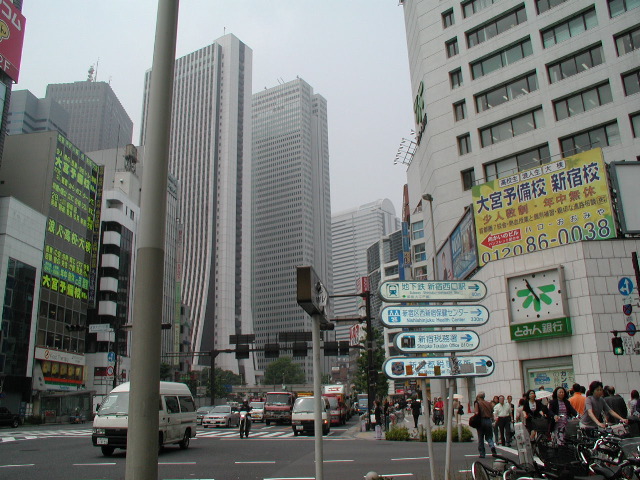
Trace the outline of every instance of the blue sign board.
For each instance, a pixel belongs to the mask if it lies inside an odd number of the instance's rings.
[[[115,353],[113,352],[108,352],[107,358],[108,362],[115,362]]]
[[[618,285],[618,289],[621,295],[626,296],[627,296],[631,295],[634,289],[634,285],[631,279],[627,277],[624,277],[619,280]]]

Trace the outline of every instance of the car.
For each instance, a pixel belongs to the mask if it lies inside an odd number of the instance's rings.
[[[251,419],[256,422],[265,420],[264,415],[264,406],[265,402],[252,402],[249,404],[252,410],[251,411]]]
[[[204,417],[205,416],[211,412],[214,408],[214,406],[204,406],[197,409],[196,414],[196,421],[198,425],[202,424],[202,421]]]
[[[292,427],[294,436],[304,433],[310,434],[314,434],[315,424],[315,397],[311,396],[306,396],[297,398],[294,404],[292,414]],[[321,400],[322,412],[321,411],[322,427],[322,435],[328,435],[330,431],[330,406],[327,397],[322,396]]]
[[[204,416],[202,423],[203,428],[216,427],[220,426],[224,427],[237,426],[239,425],[240,417],[237,408],[226,405],[220,405],[213,408],[210,413]]]
[[[20,424],[20,418],[18,414],[14,414],[6,407],[0,407],[0,425],[9,426],[13,428],[17,428]]]

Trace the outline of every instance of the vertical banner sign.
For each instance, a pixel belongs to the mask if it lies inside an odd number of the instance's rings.
[[[14,82],[18,83],[23,45],[24,35],[26,19],[10,0],[0,0],[0,69],[4,71]]]
[[[453,231],[450,238],[453,269],[453,275],[455,280],[463,280],[467,278],[472,271],[476,269],[478,262],[476,244],[475,230],[472,211],[468,209],[460,222]]]
[[[473,187],[472,193],[480,267],[491,261],[533,252],[584,240],[601,240],[615,237],[616,233],[606,172],[601,149],[597,148],[566,158]]]

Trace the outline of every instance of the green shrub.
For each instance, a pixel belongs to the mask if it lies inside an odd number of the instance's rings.
[[[396,426],[392,426],[391,429],[385,432],[385,439],[392,441],[407,441],[410,439],[410,435],[409,431],[406,427],[402,426],[400,427]]]
[[[446,442],[446,428],[437,428],[432,430],[432,440],[435,442]],[[462,442],[467,442],[471,441],[473,436],[471,431],[467,426],[462,426]],[[452,442],[458,442],[458,428],[454,427],[452,431]],[[424,432],[420,437],[420,441],[425,442],[427,441],[426,432]]]

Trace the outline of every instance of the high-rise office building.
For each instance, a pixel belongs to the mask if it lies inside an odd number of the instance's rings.
[[[332,233],[333,289],[335,294],[348,294],[357,293],[357,283],[360,278],[368,276],[369,272],[367,266],[367,249],[374,243],[393,232],[400,230],[400,221],[396,215],[393,203],[388,199],[382,199],[332,215],[331,223]],[[333,300],[333,314],[337,317],[353,317],[358,315],[358,309],[363,303],[359,297],[352,298],[337,298]],[[336,329],[336,336],[338,340],[348,340],[349,327],[337,324]]]
[[[296,302],[296,266],[311,265],[331,293],[331,234],[327,102],[322,96],[314,93],[312,87],[300,78],[253,94],[253,210],[254,226],[253,249],[253,299],[254,325],[257,344],[277,342],[277,333],[311,331],[310,317]],[[304,367],[307,381],[312,379],[311,357],[294,359]],[[263,371],[267,364],[265,358],[259,357],[259,368]]]
[[[515,392],[604,379],[625,394],[635,387],[632,372],[640,367],[637,345],[625,334],[625,355],[615,356],[611,351],[611,330],[623,330],[630,319],[620,315],[624,292],[631,292],[624,278],[634,278],[631,253],[640,248],[638,240],[626,238],[624,218],[623,188],[611,188],[607,181],[619,167],[613,164],[624,161],[627,173],[640,157],[640,10],[638,2],[615,0],[597,2],[538,0],[518,3],[487,0],[453,1],[403,0],[418,144],[407,173],[412,231],[424,231],[412,245],[428,255],[428,272],[435,264],[438,280],[473,279],[485,281],[489,292],[483,303],[492,310],[489,323],[476,329],[482,336],[477,354],[488,354],[495,360],[496,370],[491,376],[465,378],[457,383],[466,398],[474,398],[475,390]],[[613,203],[619,213],[610,214]]]
[[[191,313],[193,351],[201,352],[230,348],[229,335],[252,333],[251,296],[251,116],[252,50],[230,33],[218,39],[212,44],[176,60],[172,117],[169,170],[180,183],[177,208],[180,215],[182,256],[181,285],[183,303]],[[242,374],[248,384],[254,383],[253,359],[237,361],[232,354],[221,354],[216,359],[215,366]],[[145,142],[151,70],[145,76],[141,145]],[[194,365],[209,365],[208,357],[194,357]]]
[[[52,99],[39,99],[32,94],[29,90],[19,90],[12,92],[9,108],[7,130],[8,135],[27,133],[32,133],[40,131],[58,131],[67,136],[69,124],[69,114],[62,106]]]
[[[51,84],[46,87],[46,99],[56,100],[70,115],[68,136],[83,152],[96,151],[125,146],[132,143],[133,123],[109,84],[105,82],[94,81],[90,74],[89,80],[63,84]]]

